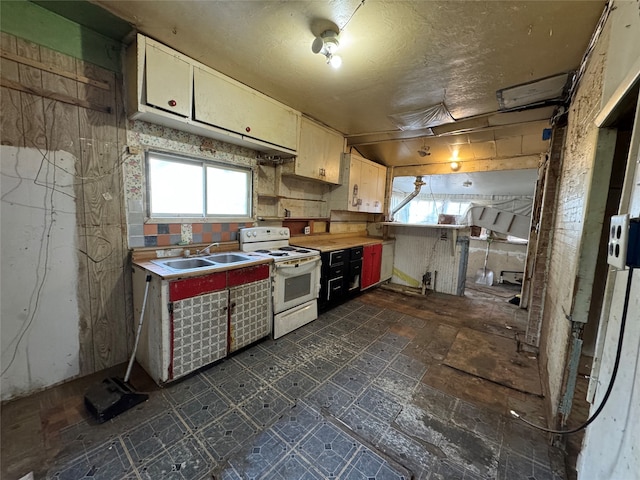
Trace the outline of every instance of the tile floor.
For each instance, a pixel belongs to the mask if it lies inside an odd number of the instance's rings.
[[[441,323],[429,319],[432,313],[411,315],[386,306],[375,291],[321,315],[318,320],[278,340],[267,340],[169,387],[152,390],[149,401],[100,426],[83,414],[77,423],[59,423],[49,441],[55,443],[55,457],[47,462],[41,477],[53,479],[348,479],[499,479],[556,480],[564,478],[561,454],[548,445],[546,437],[506,416],[499,389],[495,401],[485,401],[482,391],[493,387],[476,383],[478,396],[468,387],[463,395],[457,395],[444,378],[456,378],[456,372],[428,374],[444,367],[437,362],[446,352],[446,340],[456,328],[456,319]],[[428,349],[415,348],[420,332],[432,340]],[[509,318],[516,316],[511,305],[504,307],[502,299],[498,308]],[[513,396],[522,406],[530,400],[538,410],[540,400]],[[5,462],[12,460],[3,453],[3,474],[12,470]],[[3,448],[10,435],[5,435],[3,419]],[[398,305],[407,304],[400,295]],[[399,294],[385,293],[387,299]]]

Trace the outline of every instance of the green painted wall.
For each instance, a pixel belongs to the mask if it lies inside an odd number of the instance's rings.
[[[120,72],[122,67],[121,60],[122,44],[103,35],[54,13],[26,0],[0,0],[0,29],[5,32],[71,56],[97,65],[112,71]]]

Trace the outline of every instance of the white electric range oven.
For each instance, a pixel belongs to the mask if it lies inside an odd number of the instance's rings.
[[[272,282],[274,318],[273,337],[278,338],[316,319],[317,315],[317,299],[319,294],[321,265],[320,253],[317,251],[289,245],[290,231],[285,227],[253,227],[240,230],[240,247],[242,251],[257,253],[274,259]]]

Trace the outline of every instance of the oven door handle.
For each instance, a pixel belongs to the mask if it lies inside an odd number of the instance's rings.
[[[286,264],[278,262],[275,263],[275,267],[278,269],[288,268],[300,268],[301,266],[305,266],[305,267],[314,262],[319,264],[320,260],[319,258],[313,258],[315,259],[307,260],[302,260],[297,263],[293,264]]]

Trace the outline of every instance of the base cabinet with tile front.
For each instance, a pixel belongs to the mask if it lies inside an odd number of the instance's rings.
[[[271,288],[269,265],[261,265],[177,280],[166,280],[154,275],[150,283],[142,332],[136,359],[153,379],[160,385],[180,378],[270,334],[272,325]],[[146,270],[134,265],[133,283],[135,316],[139,318],[144,295]]]
[[[269,268],[266,264],[261,266],[228,271],[229,303],[229,337],[228,352],[231,353],[252,343],[270,334],[272,329],[271,284],[269,276]]]

